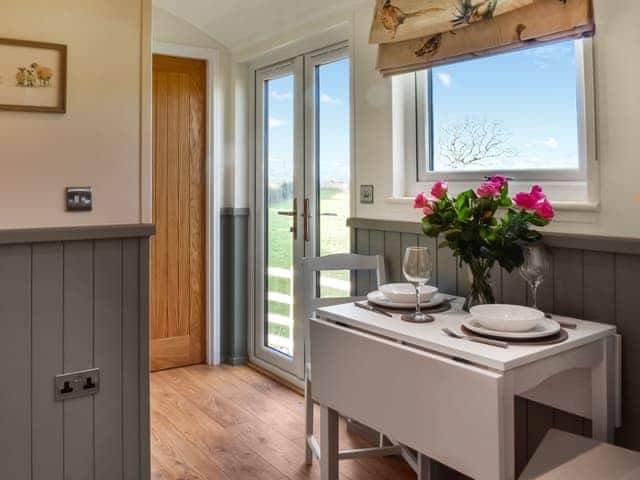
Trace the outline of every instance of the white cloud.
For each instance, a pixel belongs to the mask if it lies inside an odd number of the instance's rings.
[[[322,92],[320,96],[320,100],[322,103],[336,105],[342,105],[342,101],[341,98],[337,97],[333,97],[329,95],[326,93]]]
[[[452,83],[452,77],[449,73],[443,72],[439,72],[438,71],[437,76],[443,86],[447,88],[450,88]]]
[[[277,128],[283,126],[287,124],[287,122],[276,118],[274,117],[269,117],[268,124],[270,128]]]
[[[553,149],[557,149],[559,148],[559,144],[558,140],[554,137],[549,137],[549,138],[540,142],[543,145],[549,148]]]
[[[279,101],[283,101],[292,99],[293,96],[291,92],[279,92],[275,90],[273,91],[272,91],[270,95],[274,100]]]

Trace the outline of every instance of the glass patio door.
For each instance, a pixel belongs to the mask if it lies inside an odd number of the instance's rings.
[[[304,360],[304,322],[296,313],[297,299],[306,294],[301,284],[300,265],[305,256],[348,252],[350,247],[349,230],[345,224],[350,210],[350,171],[351,167],[350,120],[350,85],[349,62],[346,47],[338,46],[315,52],[256,72],[256,263],[255,356],[285,373],[302,379]],[[351,290],[349,272],[332,272],[319,278],[317,287],[323,296],[348,296]]]

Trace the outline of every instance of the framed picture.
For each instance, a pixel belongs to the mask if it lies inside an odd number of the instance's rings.
[[[0,38],[0,110],[10,111],[66,113],[66,84],[67,62],[67,47],[63,45],[22,40],[4,39]]]

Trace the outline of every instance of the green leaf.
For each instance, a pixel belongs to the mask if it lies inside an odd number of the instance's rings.
[[[471,200],[478,198],[474,191],[470,189],[459,194],[456,200],[456,204],[455,206],[457,210],[461,210],[465,207],[471,207]]]

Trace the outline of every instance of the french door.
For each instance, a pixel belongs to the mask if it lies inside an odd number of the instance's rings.
[[[256,72],[256,259],[254,353],[257,358],[297,378],[303,378],[305,321],[296,311],[303,295],[309,295],[301,281],[300,267],[303,257],[349,252],[350,232],[346,225],[351,203],[350,181],[351,159],[350,67],[347,46],[340,45],[298,57]],[[324,296],[350,296],[350,272],[323,273],[318,280],[317,291]]]

